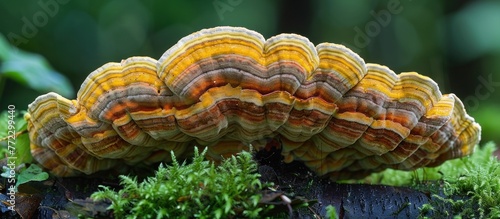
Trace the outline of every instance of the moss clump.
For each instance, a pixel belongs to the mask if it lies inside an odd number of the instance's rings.
[[[204,218],[225,218],[238,217],[257,218],[273,207],[259,204],[261,197],[260,192],[263,186],[259,180],[259,175],[257,171],[257,164],[253,161],[250,153],[244,152],[223,161],[220,165],[204,160],[206,150],[199,154],[195,148],[195,155],[191,164],[179,164],[172,153],[172,165],[165,167],[161,164],[155,176],[146,179],[138,184],[136,177],[120,176],[123,189],[117,192],[101,185],[102,189],[91,196],[95,200],[109,199],[112,203],[110,207],[113,211],[116,218],[191,218],[195,217]]]
[[[463,160],[463,169],[458,177],[450,177],[445,174],[443,178],[444,184],[444,194],[449,197],[448,199],[439,198],[437,199],[451,206],[451,214],[456,215],[473,218],[500,218],[500,161],[492,155],[495,148],[493,144],[489,144],[470,157]],[[436,198],[438,195],[432,195]]]
[[[429,191],[433,194],[431,202],[421,207],[421,216],[425,218],[427,216],[437,218],[455,216],[461,216],[475,218],[500,218],[500,161],[492,155],[496,148],[493,143],[489,143],[482,147],[478,147],[478,150],[469,157],[447,161],[440,166],[432,168],[424,168],[411,172],[395,170],[387,170],[372,175],[363,182],[377,183],[395,186],[410,186],[416,189],[424,191]]]

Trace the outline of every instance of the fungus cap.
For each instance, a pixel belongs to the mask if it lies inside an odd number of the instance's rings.
[[[185,37],[165,52],[159,60],[146,57],[131,57],[119,63],[108,63],[91,73],[82,84],[75,100],[69,100],[55,93],[42,95],[29,105],[28,127],[31,141],[31,152],[36,160],[56,175],[67,176],[83,173],[89,174],[124,163],[132,165],[141,162],[154,162],[168,159],[170,150],[180,157],[190,156],[193,145],[209,147],[209,155],[214,159],[246,149],[251,144],[257,149],[263,148],[269,138],[280,138],[284,162],[301,161],[318,175],[325,175],[333,179],[357,178],[388,168],[410,170],[425,166],[436,166],[447,160],[471,154],[480,139],[481,128],[465,111],[463,104],[454,94],[441,94],[437,84],[430,78],[413,72],[395,73],[387,67],[377,64],[365,63],[361,57],[343,45],[323,42],[315,47],[307,38],[293,34],[281,34],[266,40],[258,32],[236,27],[218,27],[199,31]]]

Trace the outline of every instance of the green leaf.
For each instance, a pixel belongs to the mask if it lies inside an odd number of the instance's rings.
[[[2,34],[0,34],[0,61],[1,61],[7,58],[9,55],[11,51],[11,47],[8,42]]]
[[[28,167],[28,168],[24,170],[18,175],[17,180],[16,187],[19,185],[32,181],[43,181],[47,179],[48,179],[49,175],[41,169],[38,165],[34,164],[33,164]]]
[[[16,119],[16,123],[15,128],[16,126],[16,131],[18,131],[19,132],[27,129],[27,122],[24,118],[24,115],[28,112],[25,110],[21,110],[19,114],[17,115]]]
[[[25,133],[18,136],[14,139],[7,139],[0,141],[0,150],[1,154],[0,157],[4,157],[9,151],[7,147],[9,140],[12,142],[15,149],[15,154],[10,157],[16,157],[16,165],[23,163],[31,163],[33,159],[30,150],[30,143],[28,133]],[[8,124],[8,121],[12,119],[15,124],[15,128],[16,134],[20,132],[25,131],[27,127],[27,123],[22,115],[26,112],[24,111],[15,113],[13,119],[7,111],[3,111],[0,115],[0,124]],[[0,138],[6,138],[9,130],[7,125],[0,125]]]
[[[8,130],[8,126],[3,124],[6,124],[8,123],[8,112],[6,111],[2,111],[0,114],[0,125],[1,123],[0,128],[0,138],[3,138],[7,136]],[[4,146],[3,144],[0,146]]]
[[[30,163],[34,160],[33,159],[30,149],[30,142],[29,137],[27,133],[20,135],[16,138],[16,158],[17,156],[16,164],[18,165],[22,163]]]
[[[40,92],[46,92],[53,91],[65,96],[73,96],[74,91],[68,79],[51,68],[45,58],[37,54],[29,53],[18,49],[16,50],[12,50],[10,54],[6,55],[4,53],[5,59],[0,67],[0,75],[10,78],[20,83]]]

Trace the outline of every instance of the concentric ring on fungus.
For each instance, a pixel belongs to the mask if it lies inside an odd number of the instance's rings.
[[[333,179],[357,178],[388,168],[409,170],[425,166],[437,166],[446,160],[469,155],[479,141],[481,128],[465,111],[462,102],[453,94],[442,95],[436,83],[428,77],[412,72],[396,73],[384,66],[368,63],[343,45],[322,43],[315,47],[307,38],[293,34],[282,34],[266,40],[258,32],[236,27],[218,27],[199,31],[185,37],[165,52],[158,61],[148,57],[131,57],[119,63],[108,63],[91,73],[82,84],[75,100],[69,100],[55,93],[42,95],[29,105],[28,126],[31,142],[31,151],[37,161],[56,175],[67,176],[83,173],[89,174],[124,163],[132,165],[141,162],[154,162],[168,159],[170,151],[181,157],[190,156],[195,145],[209,148],[208,155],[213,159],[245,149],[251,144],[257,149],[261,149],[269,138],[280,138],[284,162],[301,161],[319,175],[325,175]]]

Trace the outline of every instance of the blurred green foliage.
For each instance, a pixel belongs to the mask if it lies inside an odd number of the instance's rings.
[[[67,96],[73,95],[74,92],[72,87],[67,78],[53,70],[47,62],[45,58],[39,55],[23,51],[10,46],[6,40],[0,34],[0,59],[1,63],[0,68],[0,84],[7,78],[11,79],[21,84],[40,92],[46,92],[53,91],[61,94]],[[3,88],[0,85],[0,96]]]
[[[135,55],[157,58],[182,37],[200,29],[222,25],[241,26],[260,32],[267,38],[283,32],[293,32],[306,36],[315,44],[326,41],[345,44],[363,57],[365,61],[387,65],[396,72],[415,71],[433,78],[440,86],[443,93],[456,93],[463,101],[468,111],[483,127],[483,140],[500,142],[500,88],[500,29],[497,24],[500,19],[500,2],[485,0],[472,1],[386,0],[360,2],[356,1],[312,1],[218,0],[204,1],[200,0],[184,1],[125,0],[97,1],[67,0],[39,0],[33,1],[0,1],[0,21],[0,32],[14,45],[21,49],[42,55],[57,70],[69,78],[73,87],[78,88],[88,74],[107,62],[116,61]],[[11,104],[23,109],[42,92],[19,85],[21,81],[8,78],[5,83],[0,100],[0,110]],[[41,83],[50,81],[31,70],[32,77]],[[75,98],[75,94],[62,94],[68,98]]]

